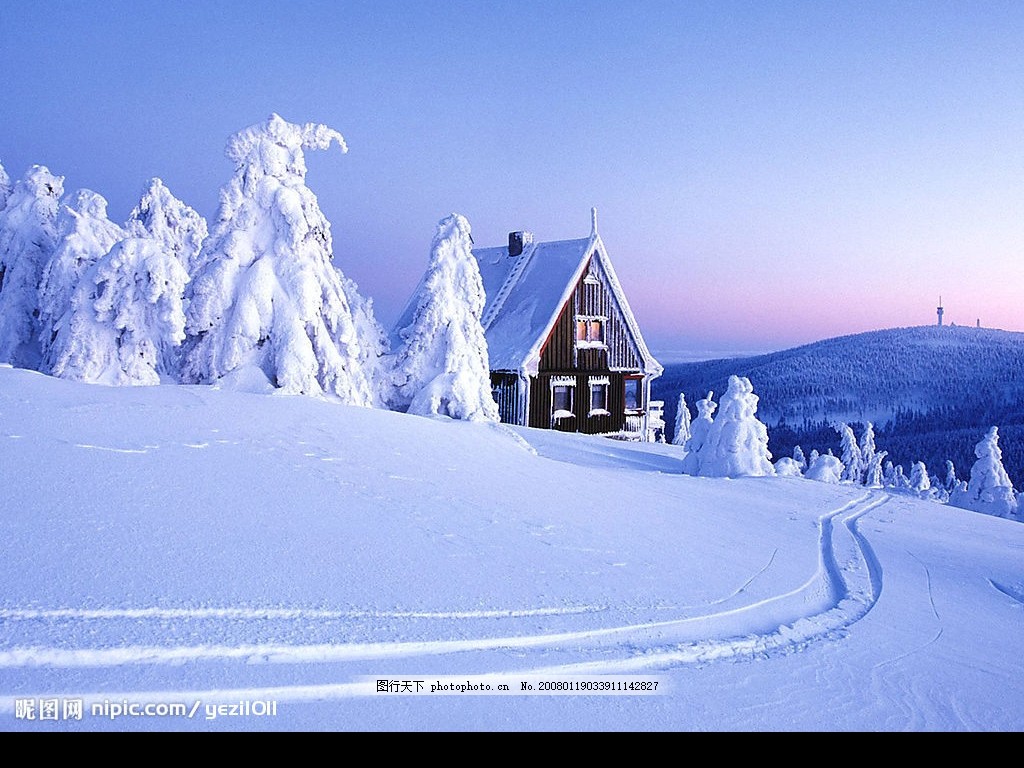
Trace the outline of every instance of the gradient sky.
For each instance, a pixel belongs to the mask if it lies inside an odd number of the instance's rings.
[[[947,321],[1024,331],[1024,2],[722,2],[500,2],[311,2],[3,1],[0,8],[0,160],[14,179],[36,162],[65,177],[66,190],[89,187],[109,199],[111,219],[124,220],[152,175],[208,218],[215,214],[218,190],[233,172],[222,151],[227,136],[276,112],[292,122],[324,122],[344,134],[351,151],[309,154],[309,181],[334,229],[336,264],[371,297],[385,326],[395,320],[424,268],[436,221],[454,210],[470,219],[478,245],[499,245],[513,229],[531,229],[540,240],[587,236],[592,205],[599,208],[601,233],[650,345],[657,350],[764,351],[851,332],[933,323],[938,295],[943,294]]]

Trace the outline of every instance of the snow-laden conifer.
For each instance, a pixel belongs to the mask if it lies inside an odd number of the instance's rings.
[[[369,406],[376,400],[365,367],[363,345],[346,288],[352,288],[332,262],[331,230],[312,191],[305,184],[306,167],[303,150],[346,146],[341,134],[321,124],[294,125],[275,114],[266,121],[241,131],[229,138],[225,153],[235,164],[235,176],[222,188],[218,219],[200,254],[200,265],[190,285],[186,330],[189,337],[183,367],[183,380],[196,383],[213,382],[239,369],[259,369],[271,384],[287,393],[332,394],[349,404]]]
[[[1018,504],[1012,483],[1002,463],[1002,453],[998,443],[998,428],[993,425],[975,448],[976,461],[971,469],[970,479],[965,490],[962,486],[951,493],[949,503],[952,505],[1000,517],[1017,519]]]
[[[419,415],[442,414],[456,419],[498,421],[498,409],[491,392],[487,344],[480,321],[486,298],[477,262],[472,253],[470,225],[462,215],[452,214],[439,222],[432,241],[430,261],[418,295],[414,299],[416,307],[411,323],[397,333],[403,344],[395,353],[396,388],[394,398],[397,408]]]
[[[139,202],[131,213],[124,227],[130,236],[156,239],[165,252],[174,255],[183,266],[187,274],[192,275],[197,267],[196,261],[208,232],[206,221],[199,213],[174,196],[160,178],[153,178],[148,183]]]
[[[39,331],[39,286],[44,269],[56,246],[56,218],[59,201],[63,193],[63,177],[53,176],[45,166],[34,165],[14,186],[0,215],[0,363],[10,363],[18,367],[38,368],[40,360]]]
[[[1,162],[0,165],[0,212],[6,206],[6,202],[10,194],[11,190],[10,180],[8,175]]]
[[[40,370],[52,372],[57,361],[55,354],[61,335],[68,332],[67,325],[74,295],[83,275],[120,240],[126,236],[124,231],[107,218],[107,200],[91,190],[81,189],[65,198],[60,207],[56,218],[57,246],[44,268],[39,288],[39,317],[42,360]]]
[[[178,259],[157,240],[146,237],[129,237],[118,242],[85,273],[75,290],[65,324],[52,349],[52,373],[63,378],[112,385],[150,385],[160,383],[162,374],[173,379],[176,372],[167,370],[168,361],[173,360],[172,350],[184,340],[183,294],[188,277]]]
[[[841,437],[841,460],[844,466],[843,480],[856,484],[862,484],[864,468],[861,451],[852,428],[843,422],[835,426]]]
[[[932,487],[930,479],[925,463],[921,461],[917,461],[912,465],[909,480],[910,490],[923,498],[927,498]]]
[[[793,458],[802,472],[804,470],[808,467],[808,461],[801,446],[799,445],[795,445],[793,451]]]
[[[691,423],[691,435],[685,446],[686,454],[683,458],[682,471],[687,474],[694,475],[700,475],[701,453],[708,434],[714,422],[713,415],[718,406],[713,400],[713,391],[709,391],[705,398],[697,400],[695,404],[697,415]]]
[[[730,376],[727,392],[720,398],[718,415],[711,426],[700,452],[700,475],[705,476],[733,477],[773,475],[774,471],[768,446],[768,435],[766,426],[756,418],[758,398],[753,392],[753,387],[748,378],[736,376]]]
[[[679,393],[675,424],[675,428],[672,443],[678,446],[685,446],[691,435],[691,415],[685,399],[685,394],[681,392]]]
[[[859,448],[861,463],[861,481],[866,484],[865,476],[868,470],[872,465],[877,450],[876,445],[873,423],[869,421],[866,425],[860,439]]]
[[[880,488],[885,486],[885,477],[883,463],[888,455],[888,451],[875,451],[872,455],[872,461],[866,466],[865,473],[864,484],[869,487],[876,488]]]

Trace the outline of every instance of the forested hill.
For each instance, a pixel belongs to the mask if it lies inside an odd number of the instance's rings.
[[[999,425],[1006,467],[1019,489],[1024,474],[1024,333],[960,326],[924,326],[876,331],[830,339],[761,356],[668,365],[663,376],[654,382],[654,395],[666,402],[666,420],[671,434],[679,392],[684,392],[690,406],[709,391],[724,392],[730,374],[748,376],[760,398],[758,417],[768,425],[774,455],[787,455],[795,443],[822,450],[838,445],[838,437],[831,425],[837,421],[852,423],[874,422],[880,433],[879,447],[899,464],[923,459],[934,474],[946,458],[953,460],[962,476],[968,472],[973,459],[973,447],[988,426]]]

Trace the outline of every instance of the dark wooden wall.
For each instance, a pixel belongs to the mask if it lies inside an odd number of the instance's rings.
[[[569,432],[582,432],[588,434],[601,434],[621,431],[625,424],[624,401],[625,387],[624,383],[625,375],[618,373],[606,374],[609,381],[608,406],[609,415],[600,415],[590,416],[590,374],[579,373],[575,377],[574,418],[563,418],[552,424],[551,383],[552,374],[541,374],[531,380],[529,426],[541,428],[551,428]]]
[[[606,372],[612,369],[640,371],[641,362],[630,340],[629,332],[621,311],[611,294],[604,286],[604,277],[599,264],[591,260],[555,325],[542,352],[539,368],[541,372],[567,372],[583,371]],[[576,315],[606,317],[605,330],[605,348],[575,348]],[[592,272],[597,282],[586,281],[587,272]]]

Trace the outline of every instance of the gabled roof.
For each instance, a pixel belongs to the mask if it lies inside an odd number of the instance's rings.
[[[488,346],[489,364],[492,371],[520,371],[532,375],[537,373],[542,348],[592,257],[599,260],[614,300],[621,309],[644,373],[652,377],[660,375],[664,369],[653,357],[647,347],[596,228],[596,223],[589,237],[581,239],[527,243],[520,255],[510,258],[508,246],[472,249],[477,260],[487,300],[481,320]],[[403,343],[399,331],[411,324],[416,310],[416,298],[422,290],[422,280],[390,334],[393,350]]]
[[[487,298],[482,320],[492,370],[520,371],[536,374],[543,346],[592,257],[600,261],[612,295],[621,310],[631,334],[637,357],[643,361],[643,370],[647,375],[657,376],[664,370],[648,350],[599,235],[595,231],[585,239],[528,243],[520,256],[510,258],[508,247],[477,248],[472,251],[478,262]]]

